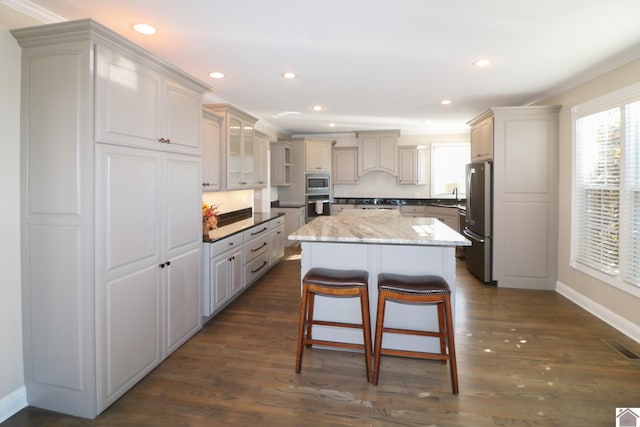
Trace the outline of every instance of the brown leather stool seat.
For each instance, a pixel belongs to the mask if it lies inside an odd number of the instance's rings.
[[[378,300],[374,350],[374,360],[373,385],[377,384],[379,375],[380,355],[387,355],[440,360],[445,364],[449,361],[453,394],[459,394],[451,302],[451,291],[447,283],[442,277],[434,275],[406,275],[383,273],[378,276]],[[431,331],[419,331],[384,327],[385,306],[387,301],[394,301],[402,303],[423,304],[437,304],[439,330],[435,332]],[[384,332],[398,334],[438,337],[440,341],[440,353],[432,353],[382,348],[382,336]]]
[[[303,288],[300,309],[299,326],[297,346],[296,373],[300,373],[301,369],[303,350],[303,345],[309,347],[314,344],[324,346],[348,348],[364,350],[367,374],[367,381],[371,381],[371,330],[369,306],[368,281],[368,272],[360,270],[339,270],[324,268],[311,268],[304,276],[302,282]],[[313,319],[314,303],[315,295],[338,297],[360,297],[362,324],[356,324]],[[363,333],[364,344],[359,344],[312,339],[312,325],[318,325],[362,329]]]

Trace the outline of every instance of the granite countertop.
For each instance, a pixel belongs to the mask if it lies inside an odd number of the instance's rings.
[[[209,239],[203,238],[203,243],[212,243],[240,232],[259,224],[265,223],[279,216],[284,216],[284,214],[272,212],[273,213],[254,213],[251,217],[239,220],[228,225],[223,226],[209,232]]]
[[[471,242],[457,232],[435,218],[414,218],[404,217],[396,210],[379,210],[375,209],[361,210],[345,210],[340,215],[330,216],[319,216],[290,235],[288,240],[357,243],[394,244],[437,246],[470,246]]]

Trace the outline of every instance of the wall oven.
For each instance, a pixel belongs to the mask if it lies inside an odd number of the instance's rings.
[[[316,217],[326,215],[330,215],[330,209],[331,203],[330,196],[327,192],[327,194],[316,194],[318,195],[311,194],[306,196],[306,215],[305,215],[307,223]]]
[[[330,195],[330,173],[309,173],[305,175],[305,194],[310,195]]]

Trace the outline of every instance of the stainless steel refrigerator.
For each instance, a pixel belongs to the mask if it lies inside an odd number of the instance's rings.
[[[466,214],[463,234],[472,242],[472,246],[465,248],[465,260],[469,271],[475,276],[486,283],[494,283],[492,276],[492,162],[478,162],[466,165]]]

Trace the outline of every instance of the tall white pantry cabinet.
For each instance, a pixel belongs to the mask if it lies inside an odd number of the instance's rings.
[[[97,416],[200,328],[201,204],[201,156],[200,128],[202,96],[208,87],[90,19],[16,30],[12,32],[22,48],[21,209],[24,351],[27,398],[29,405],[88,418]]]

